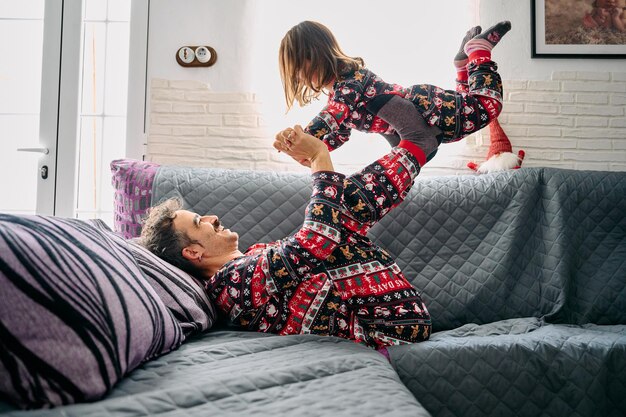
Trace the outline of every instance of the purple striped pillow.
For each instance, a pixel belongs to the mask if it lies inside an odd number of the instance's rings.
[[[15,216],[0,213],[0,376],[0,396],[23,408],[52,406],[94,400],[102,397],[124,376],[143,362],[177,348],[184,339],[183,329],[146,280],[127,244],[80,220],[38,216]]]
[[[129,241],[131,251],[145,275],[146,280],[151,284],[155,291],[177,319],[187,337],[193,334],[208,330],[215,324],[217,316],[214,306],[208,297],[201,283],[189,274],[168,263],[137,243]]]
[[[115,190],[114,203],[114,230],[126,239],[137,237],[141,234],[142,222],[151,204],[153,182],[159,165],[154,163],[127,159],[119,159],[111,162],[112,184]]]
[[[193,334],[207,330],[212,327],[216,320],[216,312],[213,304],[209,299],[200,281],[184,271],[163,260],[138,243],[139,239],[124,240],[120,235],[112,231],[106,223],[98,219],[86,220],[92,225],[108,235],[113,239],[123,244],[127,244],[130,250],[142,271],[146,280],[153,288],[157,294],[178,321],[187,337]]]

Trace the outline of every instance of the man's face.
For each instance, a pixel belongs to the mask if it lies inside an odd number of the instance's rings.
[[[218,217],[214,215],[201,216],[187,210],[176,210],[173,225],[176,231],[183,232],[193,241],[198,242],[194,245],[200,245],[203,257],[213,257],[232,252],[238,250],[238,234],[229,230],[224,228],[220,223]]]

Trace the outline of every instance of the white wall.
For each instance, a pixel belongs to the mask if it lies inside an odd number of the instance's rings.
[[[250,91],[252,75],[254,71],[251,61],[251,52],[254,41],[254,33],[253,26],[256,21],[254,14],[256,1],[252,0],[187,0],[183,1],[167,0],[150,0],[150,18],[148,64],[148,75],[150,79],[154,78],[178,80],[193,80],[205,82],[215,91]],[[208,45],[216,49],[218,57],[217,63],[210,68],[202,67],[188,68],[178,65],[175,59],[176,50],[185,45]]]
[[[301,0],[187,0],[183,2],[172,0],[151,0],[148,66],[149,78],[202,81],[209,84],[214,91],[243,91],[271,84],[273,89],[281,89],[277,63],[279,43],[287,30],[302,20],[318,20],[332,29],[346,53],[364,57],[367,64],[383,76],[399,83],[427,82],[452,87],[454,73],[451,62],[462,37],[475,14],[474,0],[466,1],[460,8],[458,0],[441,0],[435,3],[415,2],[404,0],[386,0],[383,10],[378,0],[360,0],[357,7],[354,3],[323,0],[312,2]],[[218,63],[210,68],[184,68],[175,63],[175,53],[180,46],[202,44],[213,46],[218,52]],[[441,10],[457,9],[459,13],[444,17],[447,23],[445,30],[440,29]]]

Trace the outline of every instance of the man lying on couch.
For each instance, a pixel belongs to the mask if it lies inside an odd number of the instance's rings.
[[[335,172],[326,144],[296,127],[277,134],[274,147],[312,170],[313,189],[302,227],[294,234],[274,243],[252,245],[244,254],[238,249],[238,234],[223,227],[216,215],[202,216],[183,209],[180,200],[170,199],[151,209],[143,227],[141,241],[144,246],[165,260],[204,280],[205,289],[222,314],[233,323],[246,329],[287,335],[308,333],[342,337],[377,348],[429,339],[431,328],[430,316],[418,292],[409,282],[389,254],[370,241],[366,235],[367,231],[393,208],[403,201],[425,161],[425,153],[415,144],[403,141],[389,153],[350,177]]]

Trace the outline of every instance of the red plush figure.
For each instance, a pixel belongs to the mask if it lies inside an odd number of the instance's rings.
[[[467,165],[469,168],[482,174],[503,171],[511,169],[517,169],[521,167],[525,154],[524,150],[520,150],[517,155],[513,154],[511,143],[500,125],[496,118],[489,124],[490,136],[490,146],[486,161],[479,165],[471,161]]]

